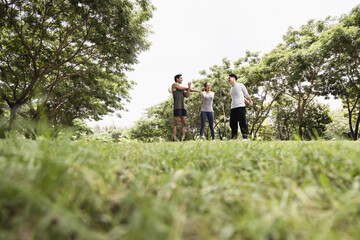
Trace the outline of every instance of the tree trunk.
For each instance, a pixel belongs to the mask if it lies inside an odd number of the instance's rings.
[[[259,129],[258,127],[257,130],[256,129],[253,135],[253,140],[256,140],[257,133]]]
[[[281,140],[281,134],[280,121],[279,106],[278,104],[277,109],[277,114],[278,112],[277,119],[277,125],[278,135],[278,139]]]
[[[11,106],[10,109],[10,114],[9,127],[9,131],[13,130],[15,123],[16,117],[18,106],[14,105],[15,106]]]
[[[356,140],[358,140],[359,131],[360,117],[360,110],[359,110],[356,123],[355,128],[353,139]]]
[[[298,100],[298,116],[299,132],[300,139],[302,142],[303,138],[302,124],[304,109],[305,105],[305,101],[301,104],[302,97],[301,86],[301,82],[299,79],[298,84],[299,95]]]
[[[223,138],[220,127],[218,129],[217,127],[219,137],[222,142]]]
[[[349,116],[348,120],[349,122],[350,133],[352,138],[354,139],[354,131],[352,125],[352,111],[348,110]]]
[[[224,120],[223,135],[224,138],[226,135],[226,115],[224,105],[223,103],[222,109],[223,107]]]
[[[304,112],[300,110],[299,113],[298,123],[299,125],[299,132],[300,140],[303,141],[303,127],[302,129],[303,125],[302,127],[303,121],[303,114]]]
[[[301,105],[300,99],[299,101],[298,108],[299,108],[298,112],[299,116],[298,116],[299,132],[300,139],[301,141],[305,140],[303,138],[303,120],[306,104],[306,100],[303,101]]]

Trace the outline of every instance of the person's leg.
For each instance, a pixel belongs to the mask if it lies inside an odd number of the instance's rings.
[[[181,127],[182,125],[181,130],[181,140],[184,140],[185,138],[186,122],[187,117],[185,116],[181,116]]]
[[[204,112],[202,111],[200,115],[201,119],[201,125],[200,134],[200,138],[202,139],[204,131],[206,119],[206,112]]]
[[[238,126],[238,122],[236,114],[236,107],[235,109],[231,109],[230,118],[230,124],[232,135],[231,139],[236,139],[237,137]]]
[[[208,112],[207,114],[209,123],[210,131],[211,129],[212,140],[215,140],[215,134],[213,125],[214,123],[214,116],[213,112]]]
[[[246,111],[245,107],[241,107],[239,112],[239,116],[240,128],[243,138],[243,139],[247,139],[249,132],[248,133],[248,128],[246,120]]]
[[[172,132],[172,140],[175,141],[176,139],[177,126],[180,120],[180,117],[174,117],[174,120]]]

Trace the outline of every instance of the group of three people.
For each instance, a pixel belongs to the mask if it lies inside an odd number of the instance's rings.
[[[176,139],[177,125],[181,120],[181,139],[184,141],[185,137],[187,114],[184,98],[188,98],[190,96],[190,92],[196,92],[201,93],[202,99],[201,114],[200,112],[201,122],[200,139],[202,139],[204,131],[206,119],[207,117],[211,132],[212,140],[215,140],[214,122],[213,103],[215,93],[211,91],[211,85],[208,81],[204,83],[204,92],[199,90],[191,89],[191,82],[188,82],[188,87],[182,86],[183,78],[181,74],[177,74],[174,78],[175,82],[171,86],[174,102],[174,120],[172,132],[172,138],[174,142]],[[237,139],[238,125],[240,125],[240,129],[244,140],[246,140],[249,134],[246,119],[246,114],[245,103],[252,107],[253,103],[246,88],[243,83],[237,83],[237,76],[231,73],[228,77],[228,81],[231,85],[230,94],[232,98],[230,118],[230,125],[232,133],[232,139]]]

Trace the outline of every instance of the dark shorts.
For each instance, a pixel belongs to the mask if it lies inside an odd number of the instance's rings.
[[[175,110],[174,111],[174,117],[176,117],[187,116],[187,112],[186,109],[177,109]]]

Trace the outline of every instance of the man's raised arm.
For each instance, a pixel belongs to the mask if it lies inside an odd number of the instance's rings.
[[[196,92],[201,93],[201,91],[200,90],[192,89],[191,88],[191,82],[188,82],[188,89],[187,89],[185,93],[184,91],[184,95],[187,99],[190,95],[190,92]]]
[[[179,83],[174,83],[173,85],[173,89],[171,90],[175,91],[177,89],[183,91],[183,90],[187,90],[189,89],[185,87],[180,85]]]

